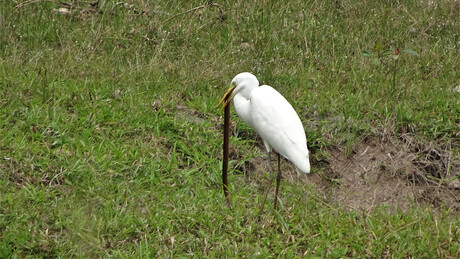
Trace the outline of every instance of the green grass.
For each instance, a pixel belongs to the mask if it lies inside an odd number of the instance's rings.
[[[174,15],[200,5],[207,1],[129,1],[130,9],[109,0],[100,12],[89,12],[89,6],[81,2],[73,15],[64,15],[53,11],[59,4],[43,1],[16,8],[17,1],[6,0],[0,8],[0,224],[0,257],[181,257],[189,255],[219,257],[303,257],[458,257],[460,249],[458,213],[446,208],[438,211],[416,206],[405,212],[379,208],[371,212],[351,211],[325,201],[315,188],[296,182],[282,182],[281,209],[273,211],[271,203],[261,221],[257,222],[257,209],[262,193],[258,184],[245,182],[244,176],[237,172],[230,175],[234,212],[227,208],[221,193],[221,121],[216,105],[233,76],[242,71],[251,71],[264,83],[274,86],[292,103],[306,125],[320,125],[315,128],[306,128],[312,153],[316,156],[327,144],[351,148],[359,137],[381,127],[397,132],[409,128],[415,134],[431,141],[449,141],[458,153],[460,125],[460,95],[451,90],[459,84],[460,4],[456,1],[409,1],[403,5],[395,1],[272,1],[221,3],[223,18],[215,6],[169,19]],[[386,47],[410,48],[419,53],[420,57],[402,56],[397,74],[397,90],[391,95],[392,73],[362,56],[362,51],[374,49],[377,42]],[[263,153],[254,143],[252,131],[238,120],[231,141],[233,151],[242,161],[232,160],[232,169]],[[313,164],[313,172],[321,171],[320,165]]]

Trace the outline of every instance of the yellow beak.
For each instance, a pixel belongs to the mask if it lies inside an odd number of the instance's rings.
[[[225,93],[223,97],[220,101],[218,105],[219,107],[222,103],[222,106],[219,111],[220,112],[227,106],[233,97],[233,92],[236,87],[232,83],[232,85]]]

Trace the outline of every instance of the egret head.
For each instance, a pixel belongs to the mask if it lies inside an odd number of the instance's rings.
[[[252,74],[248,72],[244,72],[235,76],[231,82],[231,86],[230,87],[226,92],[223,97],[220,101],[218,105],[219,106],[222,104],[221,110],[229,104],[229,103],[235,95],[241,92],[246,98],[249,98],[250,94],[251,91],[255,88],[259,86],[259,82],[256,77]]]

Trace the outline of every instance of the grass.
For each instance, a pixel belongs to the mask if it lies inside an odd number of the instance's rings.
[[[252,71],[261,81],[277,88],[295,107],[305,124],[308,138],[313,155],[318,155],[324,146],[335,145],[352,149],[360,136],[372,133],[374,128],[385,128],[395,132],[408,131],[430,141],[447,141],[458,153],[460,125],[460,96],[452,90],[459,82],[460,3],[456,1],[409,1],[403,4],[396,1],[274,1],[219,3],[223,16],[217,7],[208,7],[169,19],[174,15],[200,5],[206,1],[151,1],[134,0],[122,6],[108,0],[98,13],[80,0],[70,16],[52,10],[60,6],[47,0],[15,8],[20,1],[7,0],[0,8],[0,244],[0,257],[176,257],[180,256],[243,257],[281,256],[286,257],[458,257],[460,249],[458,213],[447,208],[436,211],[415,204],[409,211],[391,211],[384,207],[368,212],[349,210],[325,200],[314,187],[295,182],[282,184],[281,209],[275,212],[270,204],[261,222],[257,222],[257,207],[262,195],[259,184],[247,183],[238,170],[229,176],[235,211],[228,211],[220,188],[221,120],[215,106],[233,76],[242,71]],[[407,56],[400,60],[395,93],[390,93],[392,74],[361,55],[364,50],[373,50],[378,43],[385,47],[409,48],[419,53],[420,57]],[[237,168],[263,153],[255,144],[252,131],[238,120],[231,141],[234,157],[230,168]],[[321,171],[321,164],[313,165],[313,171]]]

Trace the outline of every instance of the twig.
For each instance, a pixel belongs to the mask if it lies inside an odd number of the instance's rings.
[[[26,1],[18,4],[14,7],[18,9],[28,5],[31,4],[44,1],[54,2],[58,2],[59,1],[51,0],[28,0],[30,1]]]
[[[171,17],[165,21],[165,23],[181,15],[182,15],[199,10],[204,8],[213,6],[218,8],[219,10],[220,16],[222,19],[223,13],[221,6],[215,3],[208,3],[188,10],[181,13],[176,14]]]
[[[57,174],[50,180],[49,185],[50,186],[52,186],[53,181],[58,177],[62,175],[64,172],[62,166],[60,169],[60,172]]]
[[[101,2],[97,1],[99,9],[99,11],[101,11],[105,5],[106,4],[106,0],[102,0],[100,1]]]
[[[23,2],[16,5],[15,8],[18,9],[31,4],[42,2],[51,2],[59,4],[67,8],[70,8],[85,9],[81,7],[77,7],[77,2],[76,0],[72,0],[71,2],[67,2],[56,0],[29,0],[24,2]],[[78,2],[78,4],[87,4],[94,8],[95,7],[99,6],[100,11],[105,4],[106,0],[101,0],[103,1],[96,0],[98,1],[88,2],[81,2],[83,1]]]

